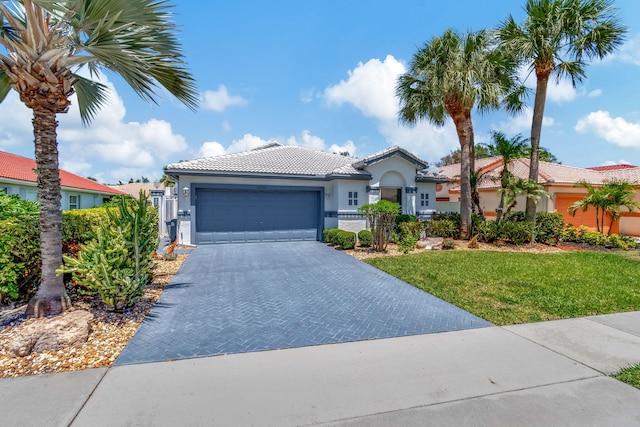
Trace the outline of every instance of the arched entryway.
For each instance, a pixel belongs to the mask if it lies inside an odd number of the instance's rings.
[[[387,171],[382,177],[380,183],[381,193],[380,197],[382,200],[386,200],[400,204],[400,211],[404,213],[403,193],[406,183],[404,177],[399,173],[395,171]]]

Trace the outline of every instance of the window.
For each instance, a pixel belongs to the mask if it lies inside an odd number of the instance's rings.
[[[429,194],[427,193],[421,193],[420,198],[420,206],[423,207],[428,207],[429,205]]]
[[[75,195],[69,195],[69,210],[76,209],[80,208],[79,207],[79,196]]]
[[[348,192],[348,205],[351,206],[357,206],[358,204],[358,192]]]
[[[8,194],[8,187],[0,187],[0,193]]]

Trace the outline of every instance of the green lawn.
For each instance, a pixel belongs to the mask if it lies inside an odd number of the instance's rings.
[[[640,389],[640,364],[624,368],[619,372],[612,377],[628,384]]]
[[[368,263],[419,288],[498,325],[504,325],[609,313],[640,310],[640,254],[636,252],[618,252],[614,253],[594,252],[537,253],[477,251],[436,251],[418,254],[368,259]]]

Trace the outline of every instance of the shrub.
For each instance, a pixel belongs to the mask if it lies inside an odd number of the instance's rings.
[[[408,214],[400,214],[396,216],[395,223],[399,225],[399,224],[407,222],[411,223],[416,222],[418,222],[418,217],[414,215]]]
[[[332,245],[336,245],[337,244],[336,239],[336,235],[342,230],[336,229],[326,229],[324,230],[323,231],[323,240],[324,242]]]
[[[117,213],[107,210],[110,222],[101,224],[95,231],[95,238],[82,246],[77,258],[64,256],[65,265],[61,268],[60,272],[71,272],[74,281],[88,292],[99,294],[103,302],[116,311],[120,311],[133,305],[143,292],[143,288],[152,277],[153,257],[158,242],[157,231],[158,212],[154,209],[149,207],[146,199],[142,193],[139,199],[132,201],[122,197]]]
[[[566,225],[560,236],[560,241],[567,242],[579,242],[578,231],[572,224],[567,224],[569,225]]]
[[[41,261],[40,252],[39,219],[37,215],[24,213],[14,214],[13,218],[0,221],[0,301],[8,299],[26,299],[36,290],[39,283],[41,274],[40,265]]]
[[[416,239],[416,241],[419,240],[421,232],[423,227],[422,223],[415,221],[417,222],[404,222],[399,224],[399,228],[398,232],[399,238],[401,241],[404,237],[409,236]]]
[[[495,221],[485,221],[477,224],[475,228],[476,236],[478,240],[485,242],[492,242],[501,237],[500,231],[500,227],[502,222],[499,223]]]
[[[107,223],[111,222],[108,212],[109,209],[105,207],[96,207],[98,208],[72,210],[63,212],[62,236],[64,242],[69,242],[84,243],[95,237],[94,231],[97,226],[102,223]]]
[[[451,239],[445,239],[442,244],[442,249],[447,250],[453,250],[455,247],[455,241]]]
[[[370,247],[372,243],[372,235],[371,231],[367,230],[361,230],[358,234],[358,239],[360,243],[360,246],[365,247]]]
[[[563,215],[560,213],[539,212],[536,216],[535,231],[534,229],[535,239],[538,242],[548,244],[556,244],[561,239],[565,224]]]
[[[526,221],[521,222],[500,222],[499,239],[500,239],[509,241],[516,245],[522,245],[526,243],[531,242],[532,234],[534,228],[533,223]]]
[[[354,248],[356,243],[356,233],[350,231],[340,230],[336,235],[336,245],[342,249],[345,250]]]
[[[585,243],[592,245],[604,245],[607,241],[607,237],[601,233],[596,231],[585,231],[580,234],[580,242]]]
[[[447,238],[457,239],[459,236],[459,222],[449,219],[433,219],[425,222],[423,227],[425,232],[427,236]]]
[[[414,235],[410,234],[405,234],[401,239],[398,244],[398,250],[406,254],[408,253],[415,248],[416,244],[419,239],[419,238]]]
[[[38,203],[20,199],[18,195],[8,195],[3,192],[0,192],[0,220],[10,219],[23,214],[38,213],[39,210]]]

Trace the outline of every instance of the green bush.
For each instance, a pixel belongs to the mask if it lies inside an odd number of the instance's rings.
[[[337,234],[342,230],[336,229],[326,229],[324,230],[323,231],[323,242],[330,244],[335,245],[337,244],[336,239]]]
[[[416,244],[419,239],[419,238],[414,235],[410,234],[405,234],[400,240],[398,244],[398,250],[406,254],[408,253],[415,248]]]
[[[361,230],[358,234],[358,239],[360,243],[360,246],[365,247],[370,247],[372,244],[372,235],[371,231],[367,230]]]
[[[400,204],[384,200],[379,200],[378,202],[364,205],[358,208],[358,212],[364,216],[372,233],[372,246],[373,250],[378,252],[385,251],[390,238],[394,230],[395,220],[398,214],[400,208]]]
[[[101,224],[95,231],[95,238],[82,246],[77,258],[64,256],[65,265],[59,271],[72,273],[73,280],[87,292],[99,294],[103,302],[116,311],[120,311],[133,305],[143,293],[143,288],[152,277],[153,255],[158,245],[158,211],[150,206],[142,193],[138,199],[132,200],[121,198],[117,213],[107,210],[110,222]]]
[[[0,302],[9,299],[26,299],[36,290],[40,280],[41,270],[39,223],[38,215],[23,213],[15,214],[13,218],[0,221]]]
[[[445,239],[442,244],[442,249],[445,250],[453,250],[455,247],[455,241],[452,239]]]
[[[560,213],[539,212],[536,216],[535,231],[534,229],[535,236],[535,240],[540,243],[551,244],[556,244],[560,241],[565,225],[564,216]]]
[[[516,245],[522,245],[531,242],[532,234],[534,228],[533,223],[526,221],[521,222],[500,222],[500,234],[499,239],[506,240],[511,242]]]
[[[402,223],[409,222],[409,223],[418,222],[418,217],[414,215],[408,214],[400,214],[396,216],[395,223],[398,225]]]
[[[578,230],[571,224],[567,224],[569,225],[566,225],[560,236],[560,241],[565,242],[577,242],[579,241]]]
[[[18,195],[8,195],[3,192],[0,192],[0,220],[10,219],[23,214],[33,214],[38,213],[39,210],[38,203],[20,199]]]
[[[404,222],[399,224],[399,238],[401,241],[404,237],[409,236],[416,239],[416,241],[419,240],[421,232],[423,228],[422,223],[415,221],[417,222]]]
[[[336,234],[336,245],[342,249],[345,250],[354,248],[356,243],[356,233],[351,231],[339,230],[339,233]]]
[[[68,242],[83,243],[88,241],[95,236],[94,231],[99,224],[108,223],[111,221],[108,213],[108,208],[104,207],[99,207],[88,209],[77,209],[63,212],[62,234],[64,242]]]
[[[459,221],[457,222],[453,220],[444,218],[446,219],[434,219],[424,222],[423,228],[427,236],[434,237],[450,238],[455,239],[459,238]]]
[[[489,243],[493,242],[501,237],[500,228],[501,222],[499,223],[495,221],[484,221],[477,224],[475,228],[475,235],[479,241],[481,241]]]

